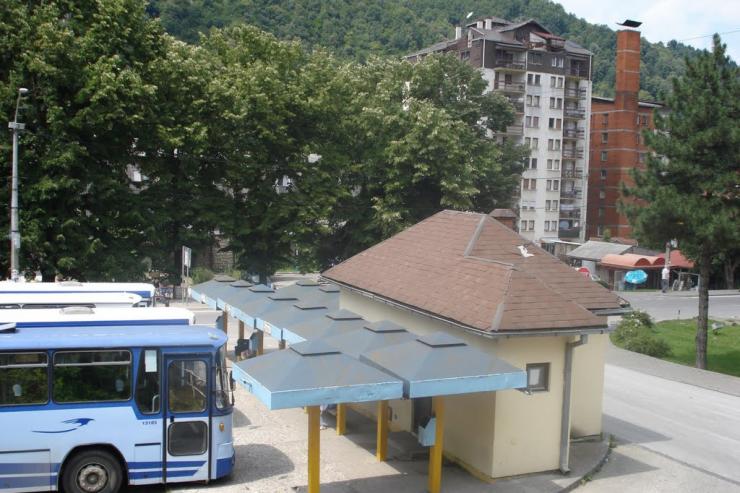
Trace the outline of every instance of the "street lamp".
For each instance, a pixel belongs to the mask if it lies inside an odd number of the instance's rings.
[[[11,278],[14,282],[18,279],[19,271],[19,260],[20,236],[18,214],[18,137],[20,132],[25,128],[25,124],[18,122],[18,116],[21,99],[28,93],[28,89],[24,88],[19,88],[16,104],[14,120],[7,125],[13,131],[12,168],[12,185],[11,208],[10,240],[11,246],[10,250]]]

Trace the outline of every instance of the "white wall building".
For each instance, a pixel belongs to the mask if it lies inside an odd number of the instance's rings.
[[[518,201],[518,232],[527,238],[541,243],[559,238],[584,241],[587,190],[592,54],[578,45],[553,34],[534,20],[516,23],[489,16],[456,30],[456,39],[439,43],[406,58],[413,61],[435,52],[455,53],[472,65],[480,68],[492,91],[499,91],[510,99],[517,112],[515,123],[492,137],[501,140],[507,139],[527,145],[531,151],[523,173]]]

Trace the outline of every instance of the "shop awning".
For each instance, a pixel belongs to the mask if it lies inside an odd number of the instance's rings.
[[[641,269],[655,269],[662,268],[664,264],[664,259],[657,256],[649,256],[634,254],[623,254],[619,255],[613,254],[608,254],[603,256],[600,262],[600,265],[605,267],[622,270]]]

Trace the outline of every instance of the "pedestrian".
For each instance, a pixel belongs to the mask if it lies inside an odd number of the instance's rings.
[[[662,276],[662,293],[667,293],[669,287],[670,271],[669,267],[665,265],[661,272]]]
[[[324,405],[320,405],[320,429],[323,430],[327,429],[328,425],[328,424],[325,417],[325,413],[327,413],[329,406],[325,404]]]

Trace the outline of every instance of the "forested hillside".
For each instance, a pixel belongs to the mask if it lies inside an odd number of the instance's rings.
[[[199,32],[243,22],[255,25],[283,39],[298,39],[309,46],[324,46],[339,55],[363,61],[371,55],[401,55],[423,47],[452,35],[454,27],[471,11],[475,17],[494,15],[514,21],[534,17],[555,33],[575,41],[592,51],[595,55],[594,94],[612,95],[614,81],[615,31],[604,25],[594,25],[566,12],[561,5],[548,0],[241,0],[150,0],[149,14],[159,17],[169,33],[186,41],[197,42]],[[668,90],[670,77],[684,72],[684,56],[691,56],[698,51],[680,43],[649,43],[643,39],[641,89],[643,99],[658,99],[662,90]]]

